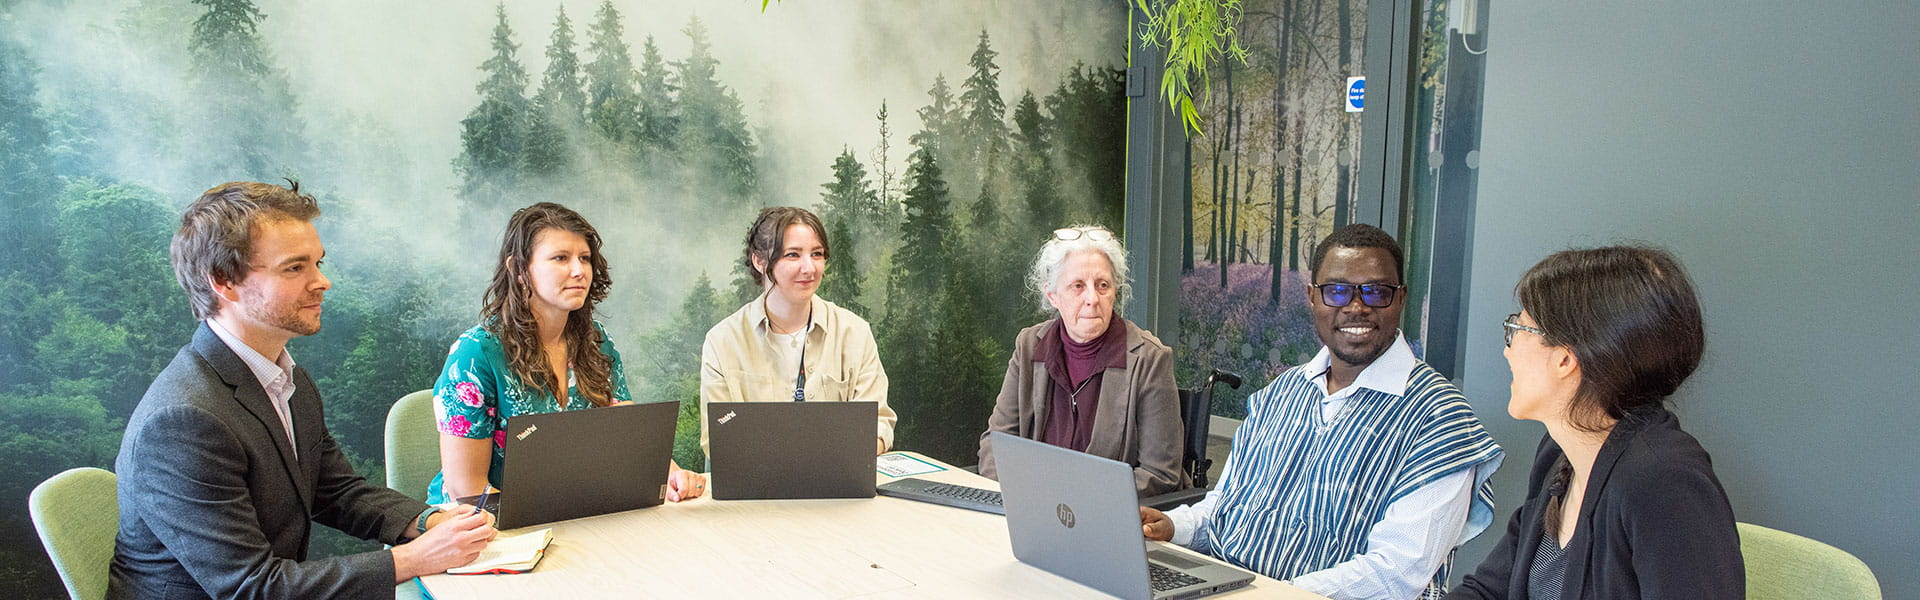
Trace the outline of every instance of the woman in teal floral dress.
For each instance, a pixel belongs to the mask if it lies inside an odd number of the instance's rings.
[[[461,335],[453,344],[434,388],[442,470],[429,485],[429,503],[480,494],[500,484],[506,420],[514,416],[601,407],[631,402],[619,353],[601,325],[593,319],[593,306],[605,298],[611,283],[598,232],[578,213],[555,203],[539,203],[517,211],[507,226],[494,276],[484,296],[479,324]],[[705,478],[670,464],[668,500],[678,501],[698,497],[704,492]]]

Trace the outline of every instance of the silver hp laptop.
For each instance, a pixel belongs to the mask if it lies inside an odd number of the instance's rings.
[[[496,512],[499,529],[509,529],[653,506],[662,504],[670,462],[679,403],[668,402],[616,406],[511,417],[506,421],[505,460]]]
[[[1244,587],[1255,578],[1252,574],[1216,561],[1161,548],[1162,543],[1146,541],[1142,535],[1132,469],[1123,463],[995,431],[992,439],[1013,550],[1018,560],[1126,600],[1169,600],[1194,598]]]
[[[877,403],[872,401],[846,402],[719,402],[707,404],[707,423],[712,497],[717,500],[841,498],[872,498],[875,493]]]

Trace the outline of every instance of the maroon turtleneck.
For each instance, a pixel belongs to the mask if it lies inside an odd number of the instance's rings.
[[[1090,443],[1098,409],[1102,375],[1105,369],[1126,367],[1126,322],[1113,313],[1105,333],[1085,343],[1076,342],[1068,334],[1062,321],[1057,321],[1041,339],[1036,355],[1045,366],[1052,384],[1048,411],[1041,442],[1084,452]]]
[[[1067,332],[1065,327],[1061,327],[1059,338],[1063,345],[1064,358],[1069,382],[1078,385],[1096,372],[1097,367],[1096,360],[1100,350],[1104,347],[1105,335],[1083,343],[1073,340]],[[1111,327],[1107,331],[1113,331]]]

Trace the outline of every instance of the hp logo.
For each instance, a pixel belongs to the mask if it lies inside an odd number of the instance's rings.
[[[1057,505],[1056,512],[1057,517],[1061,523],[1068,528],[1074,527],[1076,523],[1076,519],[1072,509],[1067,505],[1063,503]]]

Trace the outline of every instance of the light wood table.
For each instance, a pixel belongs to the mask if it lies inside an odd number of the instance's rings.
[[[598,598],[934,598],[1028,597],[1035,598],[1106,598],[1104,594],[1015,560],[1002,516],[900,499],[717,501],[704,497],[692,501],[538,526],[554,528],[554,540],[534,572],[514,575],[434,576],[422,579],[431,594],[441,600],[548,597],[575,600]],[[1311,599],[1321,597],[1261,576],[1249,587],[1217,597]],[[906,453],[947,469],[914,477],[998,490],[998,483],[916,454]],[[881,483],[895,478],[876,473]]]

